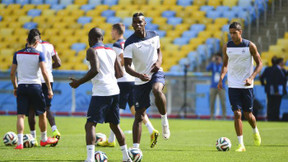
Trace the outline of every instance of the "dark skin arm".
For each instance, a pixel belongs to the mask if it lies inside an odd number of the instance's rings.
[[[94,77],[99,73],[99,64],[98,55],[96,51],[92,48],[89,48],[87,51],[86,57],[90,64],[91,68],[86,74],[85,76],[80,79],[77,80],[73,78],[70,78],[71,82],[69,84],[72,88],[76,88],[80,86],[82,84],[90,80]]]
[[[11,68],[10,77],[12,83],[14,88],[14,92],[13,93],[16,98],[17,96],[17,90],[18,86],[17,82],[16,75],[17,64],[12,64]]]
[[[227,72],[228,68],[228,56],[226,52],[227,47],[226,43],[223,48],[223,66],[222,66],[220,78],[218,84],[218,89],[222,89],[223,87],[222,82]]]
[[[61,61],[58,55],[56,54],[53,56],[52,57],[53,62],[52,67],[55,68],[59,68],[61,65]]]
[[[121,60],[120,61],[121,66],[124,66],[124,59],[123,54],[122,52],[119,56]]]
[[[123,77],[124,74],[123,71],[122,67],[119,62],[118,57],[116,57],[114,65],[115,75],[115,76],[117,79]],[[123,58],[123,53],[122,56]]]
[[[160,68],[162,64],[162,53],[159,47],[157,50],[158,56],[158,60],[153,64],[151,68],[151,72],[155,73],[156,71],[157,73]]]
[[[124,58],[124,63],[126,72],[132,76],[136,77],[142,80],[143,81],[149,81],[150,79],[146,74],[142,74],[138,73],[131,68],[132,60],[131,58]]]

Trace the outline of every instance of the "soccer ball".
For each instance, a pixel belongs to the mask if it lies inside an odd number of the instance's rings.
[[[230,141],[227,137],[220,137],[216,142],[216,147],[218,151],[228,151],[230,150],[232,145]]]
[[[24,148],[30,148],[34,146],[35,146],[36,142],[32,135],[30,134],[24,134],[23,137],[23,144]]]
[[[106,141],[107,139],[106,135],[102,133],[96,133],[96,140],[95,144],[96,146],[98,142]]]
[[[100,151],[96,151],[94,155],[95,159],[95,162],[108,162],[108,158],[106,154],[104,152]]]
[[[131,158],[133,162],[141,162],[141,161],[143,157],[142,151],[138,148],[129,148],[128,153],[129,157]]]
[[[7,146],[9,146],[16,145],[18,141],[18,136],[13,132],[8,132],[4,135],[3,140],[4,144]]]

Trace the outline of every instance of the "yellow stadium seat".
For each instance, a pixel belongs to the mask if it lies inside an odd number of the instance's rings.
[[[117,13],[115,14],[117,18],[118,17],[122,18],[122,19],[126,17],[130,17],[131,15],[131,11],[129,10],[119,10],[115,12]]]
[[[174,39],[180,37],[181,37],[182,31],[174,30],[169,30],[171,31],[167,31],[166,36],[171,38]]]
[[[68,27],[68,24],[66,23],[56,23],[52,25],[53,28],[64,29]],[[70,24],[69,23],[69,25],[70,25]]]
[[[82,50],[77,53],[77,57],[81,59],[85,59],[86,57],[86,50]]]
[[[104,17],[97,17],[93,18],[91,23],[95,24],[93,25],[100,23],[105,23],[106,22],[106,18]]]
[[[229,23],[229,19],[227,18],[217,18],[214,20],[214,24],[218,24],[222,26],[228,24]]]
[[[70,4],[72,5],[67,5],[66,8],[66,10],[72,10],[72,11],[80,9],[80,5],[74,4]]]
[[[237,5],[238,0],[223,0],[223,5],[226,6],[232,7]]]
[[[205,39],[205,40],[211,37],[212,37],[213,30],[211,31],[203,31],[199,32],[198,37],[201,38]]]
[[[55,10],[51,10],[49,9],[47,10],[43,10],[42,12],[42,16],[47,16],[54,17],[56,15],[56,11]]]
[[[71,12],[71,16],[77,17],[78,18],[85,15],[85,11],[81,10],[74,10]]]
[[[201,6],[206,5],[206,0],[194,0],[193,3],[193,5]]]
[[[49,41],[51,43],[55,45],[58,44],[56,45],[60,44],[61,45],[64,41],[65,37],[54,36],[50,38]]]
[[[65,38],[65,42],[71,45],[74,43],[80,42],[79,41],[79,37],[71,36],[66,36]]]
[[[13,15],[18,16],[25,16],[27,12],[28,11],[22,10],[14,10],[13,13]]]
[[[33,18],[33,22],[38,23],[38,24],[45,23],[47,19],[47,17],[43,16],[38,16]],[[53,19],[54,19],[54,18],[53,17]]]
[[[64,30],[61,30],[59,33],[60,38],[62,35],[62,37],[73,36],[75,32],[73,29],[68,29]]]
[[[190,26],[189,24],[180,24],[176,25],[175,29],[176,31],[180,31],[181,33],[187,30],[189,30]]]
[[[246,27],[244,26],[245,24],[244,23],[244,19],[238,18],[233,18],[233,20],[232,18],[230,22],[239,22],[241,24],[242,28]]]
[[[15,29],[9,28],[1,28],[0,31],[0,35],[3,36],[9,36],[13,34],[14,30]]]
[[[176,17],[186,18],[190,18],[190,13],[183,10],[184,11],[180,11],[176,12]]]
[[[88,35],[89,34],[85,33],[81,35],[76,35],[75,33],[75,36],[80,36],[79,39],[79,43],[83,43],[87,44],[88,42]],[[103,38],[106,39],[106,37]],[[88,44],[87,48],[89,46]]]
[[[155,5],[160,6],[161,4],[161,0],[148,0],[148,5]]]
[[[173,39],[168,37],[164,37],[160,39],[161,46],[165,46],[167,44],[171,44],[173,40]]]
[[[278,39],[277,41],[277,45],[282,46],[285,50],[287,54],[288,51],[288,39]]]
[[[288,39],[288,32],[285,32],[284,38],[287,39]]]
[[[154,11],[155,10],[161,11],[161,13],[170,9],[170,7],[168,6],[162,6],[164,5],[159,6],[155,5],[154,7]]]
[[[75,65],[72,64],[62,64],[59,68],[59,70],[73,70],[73,66]]]
[[[18,43],[25,44],[27,43],[27,35],[20,35],[22,36],[18,36]]]
[[[141,6],[142,5],[146,5],[146,0],[132,0],[133,2],[133,4]]]
[[[177,52],[178,52],[179,48],[179,46],[178,45],[170,44],[168,45],[166,45],[165,48],[166,51]]]
[[[166,24],[168,25],[163,24],[159,24],[159,29],[162,30],[166,30],[164,31],[171,30],[173,29],[173,25],[170,25]]]
[[[1,2],[0,7],[1,10],[6,8],[6,4],[2,4]]]
[[[69,17],[69,16],[71,13],[71,11],[69,10],[60,10],[57,12],[57,16],[65,17]],[[73,10],[73,12],[74,12],[74,11]]]
[[[4,42],[2,42],[1,40],[0,45],[0,49],[3,49],[8,48],[9,43],[7,42],[2,41]],[[1,58],[0,60],[1,62]]]
[[[166,24],[167,20],[167,18],[160,17],[156,17],[155,18],[154,17],[152,21],[154,24],[158,24],[161,28],[161,26]],[[150,16],[149,15],[149,17],[150,17]]]
[[[28,22],[31,22],[32,21],[32,17],[30,16],[21,16],[18,18],[18,22],[24,24]]]
[[[10,16],[13,12],[13,10],[5,8],[0,10],[0,15],[4,17],[6,16]]]
[[[143,11],[146,17],[152,17],[154,22],[155,19],[163,19],[163,18],[164,17],[160,17],[162,12],[158,10],[154,10],[145,12],[143,9]],[[165,22],[165,24],[167,20],[165,17],[164,19],[166,19]]]
[[[123,10],[125,6],[123,5],[113,5],[115,6],[111,6],[110,9],[111,10],[112,10],[116,11]]]
[[[88,31],[93,28],[96,27],[96,23],[88,23],[83,26],[84,30]]]
[[[82,24],[79,24],[75,22],[75,23],[70,24],[69,23],[68,28],[76,30],[78,30],[82,28]]]
[[[93,10],[99,10],[101,12],[109,9],[109,6],[107,5],[99,5]]]
[[[25,44],[19,43],[13,43],[9,45],[9,48],[14,49],[16,51],[17,51],[24,48],[25,46]]]
[[[38,24],[37,28],[38,26],[38,28],[47,29],[51,28],[53,24],[52,24],[48,22],[46,22]]]
[[[88,66],[86,64],[82,63],[78,64],[75,65],[75,70],[88,70]]]
[[[18,36],[21,35],[27,35],[28,34],[28,30],[23,28],[18,28],[20,29],[16,29],[14,32],[14,35]]]
[[[9,42],[11,44],[15,43],[16,42],[17,42],[18,37],[13,35],[12,35],[8,37],[5,37],[4,40],[5,42]],[[9,44],[9,46],[10,46],[10,45]]]
[[[171,10],[177,12],[184,11],[184,7],[183,6],[173,5],[171,6],[169,6],[169,10]]]
[[[183,23],[186,24],[190,25],[194,24],[198,22],[198,19],[194,17],[195,18],[191,17],[187,17],[183,19]]]
[[[21,5],[19,4],[11,4],[7,6],[7,9],[17,10],[21,9]]]
[[[9,23],[8,28],[21,29],[23,24],[18,22],[13,22],[15,23]]]
[[[96,10],[91,10],[87,11],[85,15],[88,16],[93,17],[91,18],[96,18],[100,17],[102,11]]]
[[[7,26],[11,23],[2,21],[1,23],[0,21],[0,28],[4,28],[9,27]]]
[[[66,17],[62,19],[63,24],[64,23],[71,24],[76,22],[77,18],[72,16],[68,17]]]
[[[137,5],[125,5],[123,9],[126,10],[130,10],[132,14],[133,13],[138,12],[140,11],[140,7]],[[131,14],[130,16],[132,16]]]
[[[207,25],[212,24],[213,20],[212,18],[203,18],[198,21],[200,24],[204,24]]]
[[[8,71],[11,65],[11,63],[9,64],[3,63],[5,64],[1,63],[0,66],[0,71]]]
[[[199,19],[206,17],[206,12],[204,11],[196,11],[191,13],[192,15],[190,16],[197,17],[198,19],[201,18]]]
[[[221,5],[222,0],[208,0],[208,6],[214,6],[216,9],[216,7]]]
[[[0,49],[0,51],[1,55],[6,57],[9,56],[7,57],[11,56],[11,58],[16,51],[14,49],[8,48],[4,48],[6,49]]]
[[[118,5],[128,5],[128,6],[132,4],[133,3],[132,0],[119,0],[118,3]]]
[[[88,3],[88,0],[74,0],[74,4],[79,5],[84,5]]]
[[[50,5],[48,4],[41,4],[39,5],[38,6],[37,4],[36,9],[45,10],[49,9],[50,7]]]
[[[142,11],[153,11],[154,10],[154,6],[152,5],[141,5],[139,9]]]
[[[69,49],[67,49],[63,51],[62,55],[65,57],[66,56],[70,57],[74,57],[76,55],[76,51]]]
[[[185,51],[188,52],[196,50],[196,48],[197,46],[193,44],[189,44],[181,46],[181,51]]]
[[[200,37],[197,38],[194,38],[190,39],[190,44],[193,44],[197,46],[203,44],[205,41],[206,40]]]
[[[163,0],[163,5],[174,6],[176,5],[177,0]]]
[[[5,16],[3,19],[4,22],[10,22],[8,23],[16,22],[19,16]]]
[[[276,45],[270,45],[269,48],[269,52],[273,52],[274,53],[278,56],[284,55],[283,54],[284,50],[282,46]]]
[[[82,63],[82,60],[77,57],[73,56],[75,57],[68,57],[66,61],[70,63],[74,63],[75,65],[78,64]]]
[[[218,31],[222,31],[220,30],[222,27],[222,25],[216,24],[208,24],[207,26],[206,24],[206,29],[207,31],[211,31],[215,32]]]
[[[213,37],[216,38],[217,38],[221,41],[221,45],[224,43],[226,43],[228,39],[228,33],[227,32],[217,31],[213,33]]]
[[[199,11],[199,9],[200,7],[196,5],[193,5],[185,7],[184,11],[190,13],[191,14],[193,12]]]
[[[23,5],[22,10],[29,11],[27,10],[35,9],[37,7],[33,4],[25,4],[27,5]]]

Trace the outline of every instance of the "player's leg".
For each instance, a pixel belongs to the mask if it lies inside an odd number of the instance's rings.
[[[225,119],[226,119],[226,97],[225,93],[226,93],[224,89],[220,89],[222,90],[218,90],[218,92],[220,99],[222,110],[222,118]]]
[[[87,120],[86,125],[85,123],[86,139],[87,156],[86,160],[87,162],[91,162],[95,161],[94,158],[95,144],[96,138],[95,133],[96,123],[92,122],[91,122]]]
[[[166,98],[163,92],[162,91],[164,87],[164,84],[160,82],[157,82],[153,84],[152,89],[153,93],[155,97],[155,103],[157,107],[159,112],[161,115],[162,131],[162,135],[164,139],[168,140],[170,136],[169,124],[168,121],[166,107]]]
[[[147,108],[144,108],[136,110],[135,117],[133,125],[133,147],[138,148],[139,148],[140,144],[142,129],[142,124],[144,116],[146,109]]]
[[[30,108],[29,111],[28,118],[28,122],[30,130],[30,132],[34,139],[35,137],[36,139],[36,131],[35,127],[36,123],[35,113],[33,108]]]
[[[23,149],[23,141],[24,125],[24,121],[25,115],[19,114],[17,116],[17,128],[18,140],[17,147],[14,149]]]
[[[215,119],[214,115],[215,109],[215,101],[217,93],[217,89],[213,88],[210,88],[210,119]]]

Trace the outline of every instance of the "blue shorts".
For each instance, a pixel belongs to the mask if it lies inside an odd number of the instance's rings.
[[[253,88],[246,89],[230,88],[229,87],[228,91],[230,103],[233,111],[240,109],[241,109],[246,112],[252,112],[253,110],[253,98],[254,100]]]
[[[127,104],[128,101],[129,107],[130,107],[134,105],[135,103],[134,88],[134,84],[136,83],[132,82],[118,82],[119,90],[120,88],[119,104],[119,108],[121,109],[125,109]]]
[[[119,98],[119,95],[114,95],[112,96],[92,96],[89,107],[87,115],[87,121],[94,123],[104,123],[102,122],[109,123],[107,122],[112,123],[116,125],[120,123],[119,110],[119,106],[118,102]]]
[[[51,106],[51,103],[52,99],[48,98],[48,88],[46,84],[47,83],[42,83],[42,91],[44,95],[45,99],[46,106],[49,107]],[[51,84],[51,87],[53,91],[53,82],[49,83]]]
[[[45,100],[44,96],[42,92],[42,86],[39,84],[19,84],[17,90],[17,114],[29,115],[29,110],[30,108],[34,109],[35,113],[39,115],[45,113],[46,109]]]
[[[150,93],[152,89],[153,84],[156,83],[163,83],[161,84],[165,85],[165,77],[164,72],[160,71],[157,72],[152,75],[152,76],[151,80],[147,83],[140,85],[135,85],[135,110],[140,110],[138,109],[146,108],[150,107]]]

